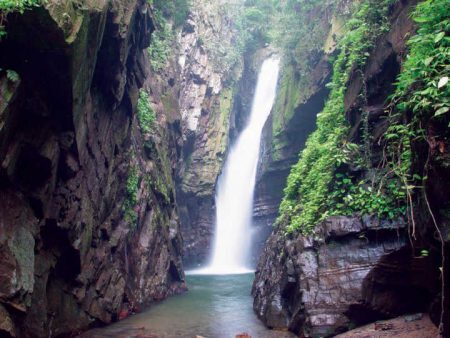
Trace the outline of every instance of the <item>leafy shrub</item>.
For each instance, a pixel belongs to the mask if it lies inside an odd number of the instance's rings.
[[[17,72],[13,70],[7,69],[6,72],[7,77],[9,81],[15,82],[19,81],[20,77],[18,73]]]
[[[172,19],[175,27],[181,26],[185,21],[188,15],[191,4],[190,0],[153,0],[153,4],[156,9],[161,12],[164,17],[168,19]]]
[[[132,166],[129,171],[129,174],[127,179],[126,188],[127,195],[124,203],[122,209],[124,213],[124,218],[126,222],[130,223],[130,228],[135,228],[137,220],[137,214],[135,210],[138,201],[137,198],[137,194],[139,187],[139,179],[138,172],[136,167]]]
[[[151,106],[149,100],[149,94],[144,90],[140,90],[139,97],[137,105],[137,114],[140,126],[142,131],[146,133],[150,132],[152,126],[155,120],[155,115],[154,111]]]
[[[450,111],[450,87],[448,83],[448,79],[450,68],[450,13],[448,0],[427,0],[418,5],[413,15],[413,19],[419,26],[417,34],[408,41],[410,51],[396,85],[396,91],[392,98],[398,112],[409,110],[416,115],[428,115],[438,118]]]
[[[416,34],[408,42],[410,51],[403,65],[402,70],[397,80],[395,93],[391,97],[389,120],[390,125],[384,136],[386,155],[388,160],[386,164],[389,171],[394,173],[404,185],[407,195],[410,197],[416,187],[415,183],[419,181],[419,186],[423,186],[427,176],[420,172],[411,173],[412,161],[412,155],[411,144],[412,140],[425,140],[427,131],[422,128],[430,118],[442,122],[448,120],[450,109],[450,86],[447,81],[450,69],[450,17],[449,4],[447,0],[426,0],[417,6],[412,17],[419,27]],[[408,198],[409,206],[412,210],[412,199]]]
[[[335,62],[332,82],[328,85],[332,91],[324,109],[318,118],[317,129],[310,137],[298,163],[292,168],[280,209],[278,223],[287,226],[290,231],[298,230],[304,233],[310,232],[317,223],[332,215],[349,215],[357,212],[377,215],[384,218],[394,219],[405,214],[407,205],[412,208],[410,196],[415,188],[414,182],[426,180],[427,178],[411,172],[411,140],[425,137],[421,125],[425,119],[443,119],[450,110],[450,87],[448,83],[448,74],[450,67],[450,14],[447,0],[427,0],[418,5],[413,14],[413,18],[419,26],[417,34],[408,41],[410,50],[398,79],[394,95],[390,98],[389,113],[389,127],[383,138],[386,152],[382,168],[371,168],[367,158],[370,154],[370,144],[367,139],[361,145],[351,144],[346,141],[348,126],[345,120],[343,100],[349,73],[353,67],[360,68],[364,66],[368,53],[376,38],[387,29],[386,17],[391,1],[376,2],[368,0],[362,2],[358,11],[347,23],[347,32],[339,43],[340,53]],[[349,173],[340,173],[338,169],[345,163],[350,164],[372,173],[372,179],[357,179]],[[363,137],[368,138],[368,133],[363,131]]]
[[[42,5],[42,0],[0,0],[0,40],[6,35],[5,26],[6,19],[8,14],[13,12],[17,12],[22,13],[26,10]]]

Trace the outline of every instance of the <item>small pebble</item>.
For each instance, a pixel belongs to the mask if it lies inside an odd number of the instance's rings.
[[[423,313],[418,313],[416,314],[408,315],[404,317],[405,321],[406,322],[410,322],[422,319],[423,317]]]

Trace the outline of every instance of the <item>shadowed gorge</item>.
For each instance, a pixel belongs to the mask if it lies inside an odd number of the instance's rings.
[[[449,239],[450,213],[449,132],[450,114],[450,8],[447,0],[78,0],[0,0],[0,337],[220,337],[450,337]]]

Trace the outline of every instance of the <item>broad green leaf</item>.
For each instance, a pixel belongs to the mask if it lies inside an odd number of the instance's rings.
[[[443,107],[439,109],[435,112],[434,116],[439,116],[444,114],[448,112],[449,111],[449,107]]]
[[[420,23],[424,23],[430,21],[430,18],[426,17],[415,17],[414,20],[415,22]]]
[[[397,104],[397,109],[401,110],[405,110],[406,108],[406,104],[405,102],[401,102]]]
[[[445,77],[443,77],[439,80],[438,84],[438,88],[441,88],[448,84],[449,79],[446,75]]]
[[[434,58],[435,57],[428,57],[428,58],[424,60],[424,62],[425,66],[429,66],[430,65]]]
[[[437,34],[434,40],[435,43],[437,43],[445,36],[445,32],[441,32]]]

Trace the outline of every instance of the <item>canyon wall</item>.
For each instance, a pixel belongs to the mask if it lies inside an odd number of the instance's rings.
[[[211,55],[211,50],[205,45],[209,42],[221,41],[225,44],[230,44],[234,33],[227,17],[219,14],[218,8],[219,4],[199,1],[193,4],[191,14],[182,31],[178,43],[180,49],[177,56],[179,75],[180,95],[178,100],[181,119],[182,151],[178,165],[178,203],[182,225],[183,238],[185,242],[184,259],[188,266],[194,266],[205,262],[211,251],[212,240],[215,220],[215,208],[214,204],[215,184],[223,163],[228,140],[229,119],[233,101],[233,87],[226,83],[228,74],[215,63]]]
[[[305,336],[331,336],[362,324],[407,313],[429,312],[436,325],[439,324],[441,297],[439,268],[442,264],[442,248],[439,242],[439,230],[446,237],[448,227],[447,202],[449,198],[446,180],[443,175],[448,175],[447,147],[443,138],[445,125],[429,120],[423,120],[423,125],[428,138],[413,141],[413,165],[420,168],[427,167],[430,175],[422,192],[415,195],[415,206],[414,211],[416,235],[411,236],[411,228],[406,225],[406,220],[388,221],[370,215],[337,216],[329,218],[317,225],[311,237],[294,232],[286,235],[286,230],[278,226],[270,236],[259,262],[253,287],[254,309],[261,320],[269,327],[289,330]],[[409,14],[417,1],[397,1],[390,10],[391,29],[377,40],[361,73],[354,68],[346,85],[344,101],[346,118],[350,125],[347,142],[362,142],[363,111],[367,111],[370,135],[372,142],[371,163],[377,163],[382,157],[383,148],[376,142],[389,126],[385,116],[385,103],[394,90],[394,83],[407,53],[406,41],[414,32],[415,28]],[[260,205],[262,219],[272,213],[276,215],[275,206],[271,212],[270,201],[264,201],[264,196],[277,196],[274,206],[281,200],[281,192],[265,194],[276,181],[263,178],[283,172],[283,162],[276,159],[290,159],[285,154],[293,142],[289,141],[289,132],[280,135],[277,142],[276,135],[268,126],[266,133],[276,140],[272,145],[266,146],[264,155],[267,159],[262,166],[256,206]],[[299,118],[299,125],[309,129],[314,127],[310,125],[323,102],[326,91],[324,85],[330,69],[325,67],[319,73],[324,82],[319,82],[314,94],[303,102],[305,123]],[[283,89],[286,74],[281,83],[279,101],[284,95],[284,91],[293,92],[289,88]],[[296,142],[304,143],[303,134],[297,134]],[[448,313],[444,313],[444,326],[448,324],[449,319]],[[271,156],[267,149],[272,149],[272,154],[279,152],[280,156]],[[295,120],[288,124],[288,128],[296,125]],[[427,248],[425,255],[420,253],[422,248]],[[272,174],[271,167],[277,168]]]
[[[124,2],[107,1],[78,3],[49,1],[45,6],[8,16],[6,37],[0,43],[0,122],[0,193],[2,202],[0,207],[0,331],[4,336],[20,337],[67,336],[97,323],[108,323],[157,300],[185,289],[181,259],[182,247],[166,132],[158,120],[150,133],[144,133],[140,127],[135,112],[140,87],[144,84],[149,61],[144,50],[149,44],[153,25],[151,10],[145,2],[128,0]]]

